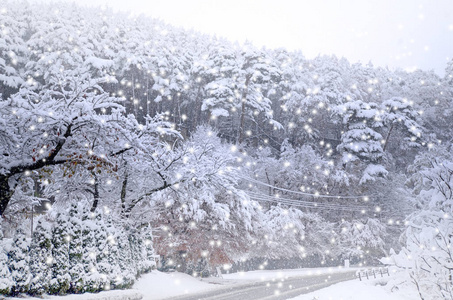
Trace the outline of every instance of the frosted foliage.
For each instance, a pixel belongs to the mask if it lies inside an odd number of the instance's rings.
[[[6,251],[5,251],[3,235],[3,229],[1,225],[2,225],[0,220],[0,294],[7,294],[11,291],[11,287],[12,287],[14,283],[9,269],[7,263],[8,265],[8,259]]]
[[[371,181],[375,180],[376,177],[380,175],[382,175],[384,176],[388,174],[388,171],[381,165],[379,165],[371,164],[367,166],[363,172],[362,178],[361,178],[359,183],[362,184]]]
[[[415,190],[418,194],[418,203],[421,209],[407,218],[407,228],[404,234],[405,246],[400,252],[382,261],[401,267],[409,269],[411,277],[421,296],[431,299],[451,299],[453,292],[452,272],[453,268],[453,252],[452,248],[453,238],[452,205],[453,195],[451,187],[453,183],[453,172],[450,151],[446,148],[441,147],[432,153],[423,154],[418,157],[411,169],[414,173],[413,179],[416,183]]]
[[[187,251],[188,260],[196,262],[202,255],[203,251],[212,250],[212,255],[208,256],[208,261],[220,263],[230,263],[236,258],[241,248],[246,246],[246,240],[249,234],[254,229],[253,221],[257,219],[257,211],[253,202],[248,201],[247,195],[236,188],[238,171],[231,167],[235,157],[228,144],[223,144],[211,127],[200,127],[184,145],[185,152],[183,158],[184,163],[178,171],[178,177],[183,178],[190,175],[191,180],[178,184],[176,197],[170,197],[171,191],[160,192],[154,199],[152,206],[156,209],[165,207],[167,211],[171,211],[171,218],[165,210],[158,214],[153,223],[155,228],[159,229],[158,250],[167,255],[174,255],[180,251]],[[217,242],[221,243],[222,247],[210,245]],[[189,231],[190,235],[182,234]]]
[[[25,237],[25,235],[23,231],[19,229],[16,234],[10,249],[8,253],[8,265],[11,273],[11,277],[14,283],[11,290],[12,294],[24,293],[28,290],[31,278],[29,263],[29,258],[28,254],[29,248],[29,241]]]
[[[340,224],[341,228],[340,241],[344,244],[345,250],[345,256],[349,258],[354,257],[356,258],[364,254],[371,249],[380,251],[384,251],[385,243],[383,239],[387,235],[385,225],[381,223],[378,219],[370,219],[365,222],[358,220],[355,222],[350,222],[346,221]]]
[[[30,248],[30,270],[32,278],[30,285],[30,293],[39,295],[48,291],[49,283],[52,279],[52,273],[51,266],[53,262],[52,253],[52,239],[51,224],[41,218],[34,230]]]
[[[52,216],[40,217],[32,236],[30,245],[30,239],[26,238],[23,231],[18,231],[8,250],[8,257],[3,262],[5,267],[1,273],[2,295],[16,295],[20,293],[26,293],[31,295],[97,292],[114,288],[128,288],[133,284],[137,276],[146,272],[150,272],[155,265],[153,243],[150,225],[144,230],[137,231],[125,228],[122,224],[113,222],[110,216],[105,217],[100,213],[91,213],[80,204],[72,206],[68,211]]]
[[[67,232],[67,228],[69,225],[68,218],[64,213],[59,213],[56,218],[52,231],[52,278],[49,285],[49,292],[52,294],[63,294],[67,292],[69,288],[70,277],[68,273],[69,259],[69,237]]]
[[[451,219],[446,219],[443,212],[424,211],[416,214],[410,218],[410,222],[405,233],[406,245],[399,253],[393,255],[387,259],[382,259],[383,262],[407,269],[409,270],[412,281],[417,287],[421,295],[427,299],[451,299],[453,285],[451,279],[451,274],[453,267],[453,253],[451,247],[453,240],[453,223]]]
[[[452,271],[448,253],[452,211],[452,156],[453,122],[452,87],[453,61],[448,62],[444,76],[421,70],[409,72],[355,63],[332,55],[307,58],[298,50],[258,48],[250,43],[239,44],[170,25],[145,16],[132,16],[106,8],[91,8],[69,3],[35,4],[13,1],[0,1],[0,213],[6,238],[0,243],[0,292],[8,296],[24,292],[33,295],[78,293],[129,288],[139,276],[155,267],[154,254],[162,255],[162,268],[206,275],[220,265],[229,270],[303,266],[337,266],[344,257],[365,266],[392,247],[403,250],[398,263],[406,262],[423,295],[449,294],[447,270]],[[30,224],[25,217],[32,205],[38,215],[32,237],[14,233],[18,224]],[[440,251],[444,239],[448,248]]]

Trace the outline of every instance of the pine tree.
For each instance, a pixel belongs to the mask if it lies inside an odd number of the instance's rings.
[[[30,267],[32,278],[29,291],[28,293],[34,295],[38,295],[48,292],[49,284],[52,278],[52,272],[51,268],[52,258],[52,235],[51,224],[44,219],[40,219],[33,233],[30,249]]]
[[[99,275],[98,282],[99,286],[99,290],[106,289],[110,289],[110,284],[111,280],[117,276],[115,273],[115,267],[109,263],[109,259],[110,255],[112,255],[109,251],[109,247],[108,234],[107,227],[104,221],[102,213],[96,213],[94,221],[95,221],[96,229],[95,233],[93,235],[95,238],[96,259],[97,271]]]
[[[142,246],[143,242],[140,237],[138,232],[135,228],[130,230],[130,234],[128,236],[129,246],[130,244],[131,257],[133,264],[135,272],[134,276],[140,276],[138,275],[142,273],[143,266],[142,266],[144,259],[143,255],[141,250],[145,250]]]
[[[142,238],[144,242],[145,253],[144,268],[144,272],[150,272],[156,265],[155,260],[155,256],[154,258],[155,253],[153,245],[153,239],[152,228],[149,224],[142,229]]]
[[[383,151],[385,151],[389,142],[392,131],[400,130],[403,136],[398,138],[399,143],[399,147],[404,149],[401,140],[404,139],[410,147],[419,147],[421,143],[420,139],[423,129],[417,121],[419,121],[419,114],[406,98],[394,97],[385,101],[381,104],[382,110],[381,118],[388,129],[385,136]]]
[[[70,237],[67,230],[69,225],[67,216],[63,213],[59,213],[56,218],[52,233],[52,255],[53,259],[52,270],[52,279],[49,285],[49,294],[64,294],[68,291],[71,278],[68,273],[69,261],[69,243]]]
[[[112,215],[108,215],[106,222],[106,231],[107,235],[105,247],[103,252],[103,254],[98,258],[102,260],[98,262],[100,270],[109,271],[108,276],[109,284],[106,284],[106,289],[111,288],[113,289],[118,288],[122,288],[124,283],[123,276],[123,271],[121,267],[124,265],[120,263],[120,249],[118,243],[118,229],[114,226]]]
[[[128,238],[129,233],[129,229],[123,227],[119,227],[115,240],[118,244],[118,253],[119,257],[118,258],[119,266],[121,270],[121,278],[119,286],[123,288],[129,287],[133,284],[136,277],[137,272],[135,264],[133,260],[131,249],[131,245]]]
[[[350,102],[338,107],[339,113],[343,115],[343,122],[347,128],[342,134],[341,138],[341,142],[336,149],[342,153],[342,161],[344,165],[356,165],[364,163],[365,165],[360,182],[361,184],[374,180],[377,175],[385,176],[388,172],[381,164],[381,160],[383,156],[382,142],[383,138],[381,134],[375,130],[383,126],[377,104],[373,103],[366,103],[360,100]]]
[[[81,217],[79,211],[79,207],[76,205],[72,205],[69,211],[68,229],[67,231],[69,238],[69,248],[68,252],[69,256],[69,267],[68,272],[71,278],[70,285],[70,293],[79,293],[83,292],[84,286],[84,279],[86,275],[83,264],[83,247],[82,226]]]
[[[84,270],[84,272],[86,275],[84,279],[84,291],[89,292],[94,292],[98,291],[103,287],[100,281],[101,277],[98,270],[97,261],[97,257],[99,253],[97,247],[97,239],[102,238],[98,236],[99,229],[95,217],[96,217],[95,213],[90,213],[88,209],[84,209],[82,215],[82,244],[83,254],[81,260]]]
[[[8,255],[8,263],[14,284],[11,291],[13,295],[18,295],[18,294],[27,292],[30,284],[31,276],[29,264],[29,243],[26,238],[25,233],[22,229],[17,229],[13,242]]]
[[[13,285],[13,283],[10,271],[7,264],[8,264],[8,258],[6,254],[4,248],[3,233],[1,221],[0,219],[0,294],[5,295],[9,294]]]

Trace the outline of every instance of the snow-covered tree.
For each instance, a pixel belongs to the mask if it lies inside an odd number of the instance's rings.
[[[0,294],[7,295],[9,294],[14,283],[8,266],[8,259],[7,254],[4,247],[3,232],[2,223],[0,220]]]
[[[115,282],[115,286],[122,288],[126,288],[131,286],[135,281],[137,273],[135,263],[133,260],[130,243],[128,237],[129,233],[127,228],[119,228],[116,233],[114,241],[118,246],[118,262],[121,273]]]
[[[284,258],[299,257],[304,258],[307,256],[306,252],[311,250],[304,247],[305,241],[306,214],[297,208],[289,207],[282,207],[278,205],[269,208],[265,213],[265,221],[266,223],[265,232],[263,232],[263,239],[258,239],[254,241],[257,247],[262,248],[251,255],[260,255],[268,259],[275,258]]]
[[[123,269],[121,269],[123,265],[121,261],[120,250],[118,242],[118,237],[119,233],[118,230],[113,222],[112,214],[107,214],[105,222],[107,236],[106,240],[98,240],[100,243],[100,247],[105,241],[104,250],[98,255],[98,265],[100,273],[108,274],[107,276],[108,282],[104,288],[107,289],[112,288],[112,289],[124,287],[123,274]]]
[[[257,211],[256,204],[248,200],[246,195],[236,188],[237,183],[235,175],[238,171],[230,165],[234,163],[236,151],[234,146],[222,143],[210,127],[200,127],[183,147],[187,150],[183,157],[183,164],[175,176],[183,178],[189,175],[191,179],[178,184],[174,191],[167,190],[155,195],[151,204],[152,210],[159,212],[152,221],[153,227],[161,232],[155,240],[156,253],[172,257],[186,252],[184,261],[194,263],[200,259],[207,260],[211,265],[218,264],[230,263],[239,255],[241,247],[247,247],[248,233],[252,230]]]
[[[77,205],[73,204],[68,212],[68,217],[69,217],[66,230],[67,235],[69,239],[68,246],[69,250],[68,251],[69,260],[68,269],[68,273],[71,278],[69,285],[69,291],[72,293],[79,293],[83,292],[87,273],[85,271],[84,266],[89,264],[84,264],[83,259],[84,254],[83,241],[84,238],[83,233],[82,221],[80,208]]]
[[[28,171],[39,170],[44,167],[63,164],[71,161],[75,164],[94,159],[93,154],[84,146],[82,141],[94,135],[98,137],[107,137],[107,132],[101,133],[106,124],[111,124],[116,119],[111,114],[110,117],[98,115],[97,110],[108,109],[113,109],[115,115],[121,116],[121,106],[112,98],[105,94],[99,85],[100,79],[92,79],[87,71],[74,70],[63,72],[51,78],[46,86],[38,92],[27,89],[23,89],[6,100],[0,103],[0,113],[5,120],[6,130],[1,132],[2,138],[7,143],[2,143],[2,155],[0,180],[2,185],[0,197],[0,214],[3,214],[14,193],[9,182]],[[122,145],[121,149],[127,148]]]
[[[95,232],[89,232],[90,236],[90,239],[94,239],[94,241],[96,252],[96,261],[98,276],[98,286],[97,290],[108,289],[110,288],[112,279],[116,278],[118,276],[117,267],[115,264],[110,262],[115,260],[115,258],[110,258],[111,254],[109,250],[109,243],[110,237],[107,226],[104,219],[103,214],[98,212],[93,216],[91,215],[90,221],[89,225],[93,225],[92,222],[95,222],[94,229],[93,227],[89,228]],[[85,228],[89,227],[85,225]]]
[[[386,235],[386,226],[376,219],[369,218],[367,221],[357,220],[351,222],[345,221],[340,224],[339,223],[340,229],[338,241],[341,247],[340,252],[343,257],[350,259],[360,260],[362,258],[372,258],[383,254],[385,250],[385,244],[384,239]]]
[[[98,270],[97,257],[99,254],[99,250],[97,246],[98,240],[104,236],[100,233],[100,229],[95,219],[96,215],[95,213],[90,213],[87,207],[83,207],[81,214],[81,222],[82,242],[81,246],[82,250],[81,264],[83,265],[83,269],[82,273],[84,276],[83,281],[83,291],[88,292],[95,292],[101,290],[105,283],[101,282],[102,277]]]
[[[143,263],[144,269],[145,272],[149,272],[154,268],[156,267],[155,256],[156,254],[153,245],[153,238],[152,227],[149,225],[143,227],[142,232],[143,239],[145,252],[145,260],[141,263]]]
[[[382,111],[378,116],[388,128],[383,144],[383,151],[385,151],[389,142],[390,137],[393,130],[402,127],[403,135],[403,139],[408,141],[407,145],[413,147],[418,147],[421,143],[420,141],[423,129],[422,128],[417,121],[419,114],[407,99],[396,97],[387,100],[382,103]]]
[[[68,273],[69,267],[69,245],[70,237],[67,231],[69,224],[68,216],[63,213],[58,213],[56,217],[54,225],[52,229],[52,269],[52,278],[49,284],[49,294],[65,294],[69,290],[71,277]]]
[[[347,166],[359,165],[359,168],[361,163],[365,165],[359,172],[362,172],[360,183],[365,183],[373,180],[378,176],[385,176],[388,172],[381,163],[383,155],[382,141],[383,137],[377,130],[383,126],[382,121],[379,117],[379,110],[377,104],[373,103],[366,103],[360,100],[345,103],[337,108],[342,116],[346,128],[341,137],[341,142],[336,149],[342,153],[342,163]]]
[[[450,215],[449,185],[451,153],[434,156],[424,150],[447,143],[452,137],[452,61],[448,63],[443,79],[431,71],[404,72],[350,62],[332,56],[304,57],[301,51],[259,49],[248,43],[241,45],[219,38],[173,27],[158,20],[64,3],[42,5],[3,0],[0,15],[0,212],[6,228],[4,236],[11,236],[30,204],[38,206],[44,198],[54,204],[32,236],[30,270],[33,276],[28,293],[40,294],[48,288],[50,295],[129,287],[138,275],[151,267],[154,250],[185,271],[204,271],[216,265],[244,260],[254,261],[287,259],[291,256],[311,262],[326,262],[341,256],[375,254],[385,241],[398,249],[397,237],[401,227],[377,222],[374,217],[399,222],[412,210],[405,207],[408,192],[403,183],[410,172],[418,209],[423,208],[425,214],[411,216],[406,245],[421,266],[423,257],[433,267],[429,276],[441,280],[446,258],[437,252],[418,252],[415,237],[431,248],[450,235],[448,218],[441,219],[441,213]],[[7,267],[0,269],[0,291],[12,292],[11,274]],[[369,197],[361,213],[356,201],[341,196],[365,194]],[[51,279],[46,279],[45,251],[52,251]],[[302,202],[308,207],[289,205],[288,200]],[[67,213],[72,205],[80,202],[76,213]],[[50,237],[51,247],[37,248]],[[2,247],[9,250],[10,240],[5,238]],[[150,228],[145,223],[158,232],[153,242]],[[195,128],[208,122],[212,127]],[[385,230],[394,236],[386,239]],[[432,262],[434,256],[442,266]]]
[[[17,91],[20,85],[25,81],[21,70],[26,62],[26,55],[28,51],[24,38],[27,33],[27,19],[25,12],[28,12],[29,7],[24,3],[18,3],[12,4],[12,3],[8,6],[8,10],[1,13],[3,28],[0,32],[0,37],[2,41],[0,45],[0,100],[5,99],[11,94]]]
[[[440,147],[430,153],[422,155],[424,164],[414,164],[413,168],[416,186],[416,190],[419,194],[417,203],[420,209],[407,218],[407,228],[404,234],[405,246],[398,254],[394,253],[391,257],[382,260],[383,262],[407,269],[413,282],[416,286],[421,298],[428,297],[432,299],[450,299],[453,295],[453,250],[451,246],[453,242],[453,223],[452,219],[453,195],[453,162],[451,158],[451,149]]]
[[[34,229],[30,249],[30,269],[32,277],[28,293],[35,295],[39,295],[48,292],[49,284],[52,278],[52,272],[51,267],[53,258],[52,257],[52,234],[51,223],[43,218],[38,221],[36,228]]]
[[[11,292],[13,295],[17,295],[21,293],[25,293],[28,291],[31,279],[31,276],[29,264],[29,242],[26,238],[24,230],[18,229],[13,240],[11,247],[8,253],[8,263],[9,269],[11,273],[11,277],[14,283],[12,287]]]

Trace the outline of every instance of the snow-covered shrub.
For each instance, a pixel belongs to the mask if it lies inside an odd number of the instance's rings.
[[[135,264],[133,260],[129,238],[128,239],[129,231],[127,227],[123,229],[119,228],[121,230],[117,230],[115,238],[115,243],[118,243],[118,262],[121,272],[121,274],[115,283],[115,286],[119,288],[126,288],[132,285],[134,282],[137,274]]]
[[[394,253],[391,257],[382,260],[383,262],[407,269],[413,282],[417,288],[421,299],[453,299],[453,189],[453,165],[451,149],[440,147],[431,152],[418,156],[412,168],[414,174],[412,181],[414,185],[414,190],[418,193],[417,200],[418,211],[409,216],[406,222],[407,228],[404,234],[405,246],[398,254]]]
[[[1,219],[0,221],[0,294],[9,294],[13,285],[11,274],[8,267],[8,259],[7,254],[5,250],[3,237],[2,224]]]
[[[30,240],[26,239],[24,231],[20,229],[18,229],[13,240],[11,247],[8,253],[8,264],[14,284],[13,284],[11,292],[12,295],[16,295],[21,293],[25,293],[28,291],[31,278],[29,263],[29,241]]]
[[[155,257],[154,258],[155,253],[153,245],[153,238],[152,229],[150,225],[149,224],[143,228],[141,234],[142,234],[142,238],[144,242],[145,258],[143,262],[144,273],[145,272],[149,272],[156,266]]]
[[[453,250],[451,246],[453,245],[453,220],[446,217],[445,213],[436,211],[424,211],[415,214],[409,218],[409,222],[408,227],[405,233],[406,245],[398,254],[394,253],[388,258],[381,260],[385,263],[394,265],[407,270],[412,282],[416,287],[422,299],[443,299],[448,300],[453,298]]]
[[[99,268],[97,262],[97,258],[100,254],[100,250],[98,247],[98,240],[103,238],[104,240],[107,238],[105,233],[103,236],[101,233],[101,229],[98,225],[96,218],[96,213],[90,213],[86,206],[82,211],[81,217],[82,221],[81,225],[82,227],[82,262],[84,275],[83,292],[96,292],[104,289],[106,282],[106,275],[102,276],[99,272]]]
[[[141,274],[149,272],[155,264],[151,227],[147,224],[141,228],[128,228],[118,222],[114,222],[110,214],[105,218],[103,214],[99,212],[92,213],[80,204],[74,204],[68,211],[55,214],[54,220],[50,215],[40,217],[30,240],[21,229],[17,231],[6,255],[2,236],[0,232],[0,295],[16,295],[22,293],[33,295],[49,294],[58,295],[69,293],[99,292],[103,290],[129,288]]]
[[[105,288],[109,288],[114,289],[123,287],[122,271],[120,263],[120,249],[118,243],[118,229],[114,226],[112,215],[108,215],[105,221],[106,240],[99,239],[99,249],[103,250],[98,257],[98,263],[100,272],[107,275],[107,282]]]
[[[384,252],[385,243],[383,239],[387,234],[385,225],[381,223],[378,219],[369,218],[367,221],[357,220],[351,222],[345,221],[340,224],[340,230],[339,239],[340,247],[339,251],[344,258],[353,260],[357,260],[366,257],[375,257],[383,254]]]
[[[71,278],[70,283],[69,292],[74,293],[78,293],[83,292],[85,283],[84,281],[86,277],[83,261],[84,250],[83,245],[83,241],[82,222],[80,213],[76,205],[72,205],[69,211],[69,217],[68,228],[67,226],[66,231],[69,241],[69,265],[68,272]]]
[[[49,289],[49,294],[65,294],[69,289],[70,275],[68,274],[69,258],[69,241],[70,237],[67,233],[67,229],[69,225],[68,218],[65,213],[59,213],[54,222],[52,230],[52,259],[53,257],[52,266],[52,278],[50,282]]]
[[[44,219],[40,219],[33,233],[30,249],[30,268],[32,277],[29,290],[28,292],[33,295],[39,295],[48,291],[49,283],[52,278],[52,272],[50,267],[52,263],[52,239],[51,224]]]

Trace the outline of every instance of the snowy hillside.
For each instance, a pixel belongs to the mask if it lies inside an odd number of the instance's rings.
[[[303,52],[258,47],[175,27],[155,19],[69,3],[41,4],[2,0],[0,12],[0,295],[74,294],[131,288],[138,278],[153,269],[183,272],[196,278],[221,273],[298,268],[343,266],[346,260],[353,266],[388,264],[404,269],[413,289],[425,299],[450,299],[452,294],[453,188],[453,60],[449,60],[443,76],[420,70],[409,72],[355,63],[333,56],[304,57]]]

